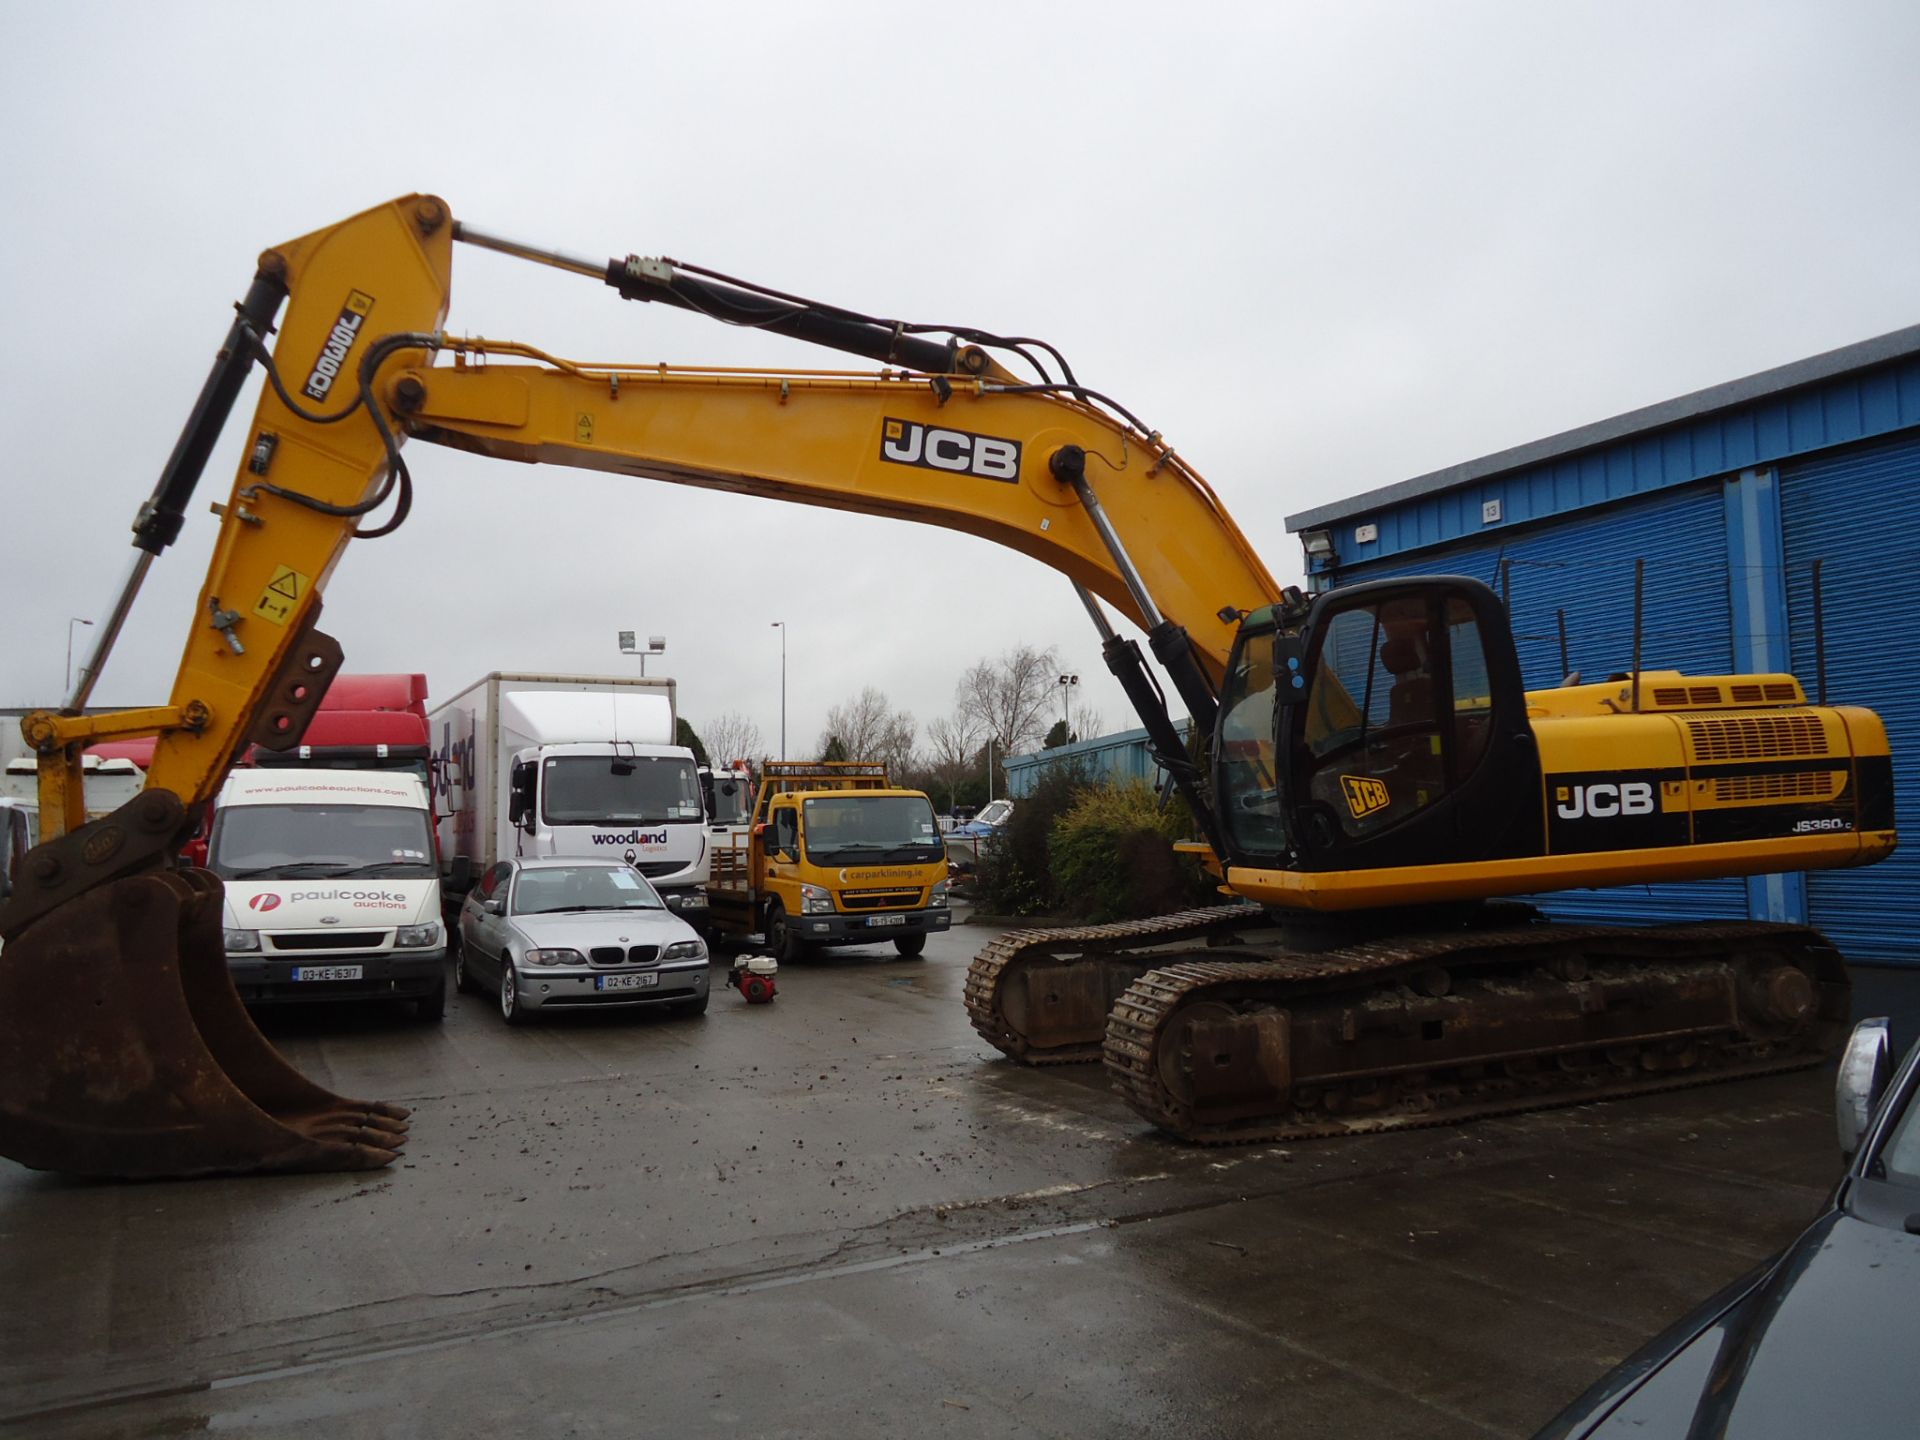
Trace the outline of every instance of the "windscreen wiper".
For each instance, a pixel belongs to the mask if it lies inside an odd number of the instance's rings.
[[[232,879],[247,879],[265,876],[281,878],[293,877],[296,873],[315,872],[332,875],[347,872],[347,861],[319,861],[286,863],[235,869],[232,873]]]

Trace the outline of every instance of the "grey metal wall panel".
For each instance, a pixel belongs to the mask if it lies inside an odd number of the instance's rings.
[[[1633,655],[1634,560],[1645,560],[1642,668],[1725,674],[1733,653],[1722,489],[1717,481],[1667,490],[1601,511],[1580,514],[1551,524],[1494,532],[1469,543],[1378,564],[1342,567],[1340,583],[1415,574],[1460,573],[1508,590],[1511,616],[1525,681],[1530,688],[1551,687],[1563,679],[1558,621],[1564,612],[1570,664],[1588,681],[1630,669]],[[1532,898],[1550,915],[1571,920],[1636,923],[1748,917],[1745,882],[1729,880],[1557,892]]]
[[[1813,619],[1812,561],[1822,560],[1828,698],[1833,702],[1866,705],[1886,721],[1894,757],[1897,819],[1909,826],[1920,824],[1920,666],[1916,666],[1913,618],[1920,613],[1920,437],[1910,434],[1895,442],[1872,445],[1783,467],[1782,509],[1794,669],[1811,692],[1816,684],[1816,649]],[[1920,964],[1920,846],[1909,844],[1878,865],[1859,870],[1815,872],[1808,875],[1809,916],[1849,957]]]

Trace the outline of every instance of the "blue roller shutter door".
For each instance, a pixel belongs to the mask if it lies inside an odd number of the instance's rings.
[[[1875,710],[1887,724],[1894,759],[1897,821],[1911,832],[1920,822],[1920,670],[1915,659],[1914,618],[1920,614],[1920,441],[1909,438],[1783,467],[1782,507],[1794,668],[1811,695],[1816,685],[1816,649],[1812,591],[1812,561],[1821,559],[1828,698],[1835,703],[1858,704]],[[1885,862],[1863,869],[1808,874],[1809,917],[1851,958],[1920,963],[1920,846],[1910,841]]]
[[[1587,682],[1632,669],[1635,558],[1645,559],[1642,669],[1724,674],[1732,667],[1732,622],[1728,591],[1725,503],[1718,480],[1660,492],[1610,508],[1527,529],[1497,531],[1470,547],[1431,551],[1341,571],[1341,583],[1416,574],[1460,573],[1502,589],[1503,562],[1510,562],[1510,612],[1525,683],[1531,688],[1553,687],[1563,679],[1558,620],[1564,610],[1570,663]],[[1749,914],[1745,882],[1729,879],[1557,892],[1530,898],[1549,915],[1567,920],[1625,924],[1710,919],[1745,919]]]

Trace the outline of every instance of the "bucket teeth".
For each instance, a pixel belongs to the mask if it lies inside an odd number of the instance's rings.
[[[30,1167],[95,1177],[141,1179],[228,1173],[373,1169],[392,1163],[405,1143],[409,1112],[399,1105],[343,1098],[313,1083],[287,1063],[253,1024],[233,986],[224,954],[221,881],[206,870],[160,870],[109,881],[42,917],[0,952],[0,1152]]]

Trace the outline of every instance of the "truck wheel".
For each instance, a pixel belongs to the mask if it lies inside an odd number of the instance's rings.
[[[414,1017],[421,1022],[436,1024],[443,1022],[447,998],[447,984],[444,968],[437,977],[432,990],[414,999]]]
[[[776,960],[782,964],[797,963],[804,951],[804,945],[793,932],[783,906],[777,901],[770,904],[766,924],[766,937],[769,948],[774,950]]]
[[[902,957],[911,958],[920,956],[926,947],[926,934],[909,934],[895,937],[893,942],[897,951]]]
[[[503,955],[500,962],[501,972],[498,997],[500,1010],[504,1021],[511,1027],[526,1024],[530,1014],[520,1001],[515,973],[510,956]]]

